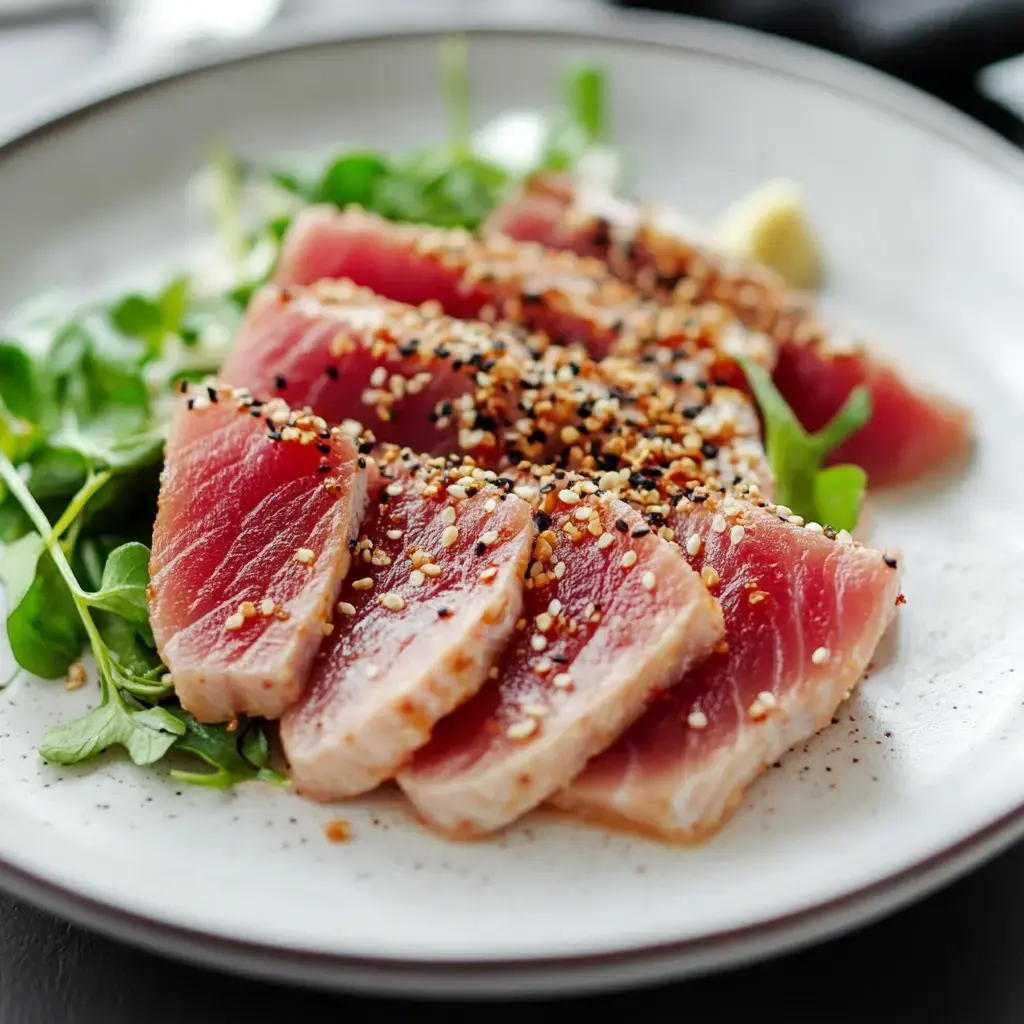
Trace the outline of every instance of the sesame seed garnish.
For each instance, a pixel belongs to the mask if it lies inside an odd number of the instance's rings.
[[[545,612],[542,612],[536,618],[536,624],[538,629],[543,633],[547,632],[553,624],[553,619],[551,615]]]
[[[556,579],[561,580],[564,576],[566,569],[565,563],[562,561],[558,561],[553,568],[553,573]]]
[[[509,725],[506,730],[506,734],[509,739],[520,740],[527,739],[535,733],[538,727],[537,719],[528,717]]]
[[[397,496],[401,494],[403,490],[402,485],[396,482],[388,485],[385,492],[390,496]]]
[[[745,534],[745,529],[743,525],[736,525],[731,528],[729,535],[730,543],[737,546],[744,538]]]
[[[442,544],[447,548],[451,547],[457,542],[459,535],[459,531],[457,527],[453,525],[448,525],[442,533]]]
[[[244,626],[245,619],[241,612],[237,612],[228,617],[224,624],[224,628],[227,630],[239,630]]]
[[[788,518],[788,521],[794,525],[799,526],[803,526],[804,522],[803,516],[796,515],[791,514]]]
[[[356,609],[351,603],[343,601],[338,603],[337,609],[340,613],[348,616],[352,616],[356,614]]]
[[[812,521],[806,523],[804,527],[808,532],[820,534],[824,533],[824,527],[816,522]]]
[[[499,571],[494,567],[490,567],[483,571],[480,578],[482,582],[488,582],[494,579]]]
[[[726,521],[723,515],[717,513],[713,518],[711,528],[715,533],[724,533],[727,527]]]
[[[772,691],[760,691],[756,699],[767,709],[774,709],[778,703],[777,699]]]
[[[274,613],[276,606],[273,600],[266,598],[261,601],[260,610],[261,614],[265,616],[271,615]]]
[[[334,627],[333,623],[325,622],[321,624],[321,631],[324,636],[329,636],[333,633]]]
[[[484,511],[487,513],[491,513],[495,511],[497,507],[497,501],[493,498],[489,498],[484,505]]]
[[[485,545],[490,546],[496,543],[499,538],[499,533],[495,530],[490,530],[482,534],[479,539]]]
[[[712,566],[705,565],[701,571],[701,576],[705,586],[709,589],[713,589],[720,581],[720,576],[716,569]]]
[[[387,593],[380,596],[379,601],[384,607],[392,611],[402,611],[406,606],[406,602],[399,594],[393,593]]]
[[[529,501],[536,497],[537,493],[536,489],[532,487],[523,485],[515,487],[513,493],[518,497],[524,500]]]
[[[581,499],[579,494],[574,491],[567,489],[563,489],[559,491],[558,497],[564,504],[573,505],[578,504]]]
[[[419,567],[419,571],[425,576],[430,577],[437,577],[441,575],[442,571],[440,566],[432,562],[425,562]]]
[[[547,610],[550,615],[558,617],[562,610],[562,602],[556,598],[550,602]]]
[[[598,538],[597,543],[597,547],[603,550],[610,546],[613,542],[613,538],[611,534],[607,533],[602,533]]]
[[[455,508],[452,506],[446,505],[441,514],[442,523],[446,525],[450,525],[454,524],[456,516]]]
[[[624,569],[630,568],[637,562],[638,558],[637,553],[632,550],[625,552],[620,561],[620,566]]]
[[[415,569],[410,574],[409,581],[412,586],[419,586],[423,584],[425,580],[425,575],[421,570]]]
[[[460,484],[453,484],[446,487],[446,492],[449,496],[458,500],[464,499],[468,496],[465,487]]]
[[[835,538],[835,543],[843,545],[851,545],[853,541],[852,535],[846,529],[842,529],[837,534]]]
[[[353,581],[352,588],[359,591],[372,589],[374,585],[374,581],[372,577],[366,577]]]
[[[301,547],[294,552],[293,558],[302,564],[309,565],[315,560],[315,552],[309,548]]]
[[[818,647],[813,653],[811,659],[813,664],[817,665],[821,665],[825,663],[829,660],[830,652],[828,648],[824,647]]]
[[[541,652],[545,650],[547,646],[547,640],[542,634],[536,634],[531,637],[531,646],[535,652]]]
[[[572,685],[573,679],[571,673],[565,672],[559,672],[552,679],[552,683],[556,689],[565,689]]]
[[[690,728],[699,731],[705,729],[708,724],[708,720],[706,714],[698,709],[690,712],[687,718],[687,723]]]
[[[527,715],[534,718],[542,718],[548,715],[549,709],[544,705],[536,703],[524,705],[522,710]]]
[[[693,534],[687,539],[685,547],[687,554],[691,556],[696,556],[700,551],[702,544],[702,540],[699,534]]]
[[[387,531],[387,536],[389,539],[396,540],[400,539],[403,535],[403,531],[400,529],[391,529]]]
[[[642,584],[647,591],[654,591],[656,584],[656,579],[654,573],[649,570],[642,575]]]

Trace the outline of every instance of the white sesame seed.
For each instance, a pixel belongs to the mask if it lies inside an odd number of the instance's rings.
[[[459,535],[459,531],[457,527],[453,525],[448,525],[442,533],[442,544],[447,548],[451,547],[457,542]]]
[[[541,612],[536,618],[536,624],[538,629],[543,633],[547,632],[553,624],[553,619],[551,615],[546,612]]]
[[[561,580],[565,574],[566,568],[564,561],[558,561],[553,568],[553,573],[556,579]]]
[[[548,607],[548,613],[553,616],[558,616],[562,610],[562,603],[559,599],[555,598],[550,603]]]
[[[772,709],[777,707],[778,701],[774,694],[770,691],[760,691],[756,699],[763,705],[765,709]]]
[[[603,550],[610,546],[614,541],[613,536],[609,533],[602,533],[597,540],[597,547]]]
[[[372,589],[374,585],[374,581],[372,577],[365,577],[360,579],[353,581],[352,585],[353,589],[362,591]]]
[[[575,510],[573,517],[576,521],[583,522],[589,520],[592,510],[588,508],[584,507]]]
[[[548,713],[548,709],[545,705],[534,703],[524,705],[523,709],[524,713],[529,716],[535,718],[540,718],[545,717]]]
[[[754,700],[748,708],[748,715],[752,718],[760,718],[765,716],[767,710],[759,700]]]
[[[642,575],[642,584],[647,591],[654,591],[656,584],[656,579],[654,573],[649,570]]]
[[[828,648],[824,647],[818,647],[813,653],[811,659],[813,664],[820,665],[828,661],[830,656],[830,652]]]
[[[487,513],[491,513],[495,511],[497,504],[494,498],[490,498],[485,502],[484,507],[484,511]]]
[[[633,566],[637,562],[638,557],[635,551],[631,550],[623,554],[620,563],[622,568],[627,569]]]
[[[257,613],[256,607],[253,602],[246,600],[239,605],[238,611],[242,614],[244,619],[255,617]]]
[[[699,731],[705,729],[708,724],[708,720],[706,714],[698,709],[690,713],[687,718],[687,722],[690,728]]]
[[[262,600],[260,607],[261,613],[265,616],[273,614],[276,606],[272,599],[267,598]]]
[[[457,500],[464,499],[468,496],[466,490],[460,483],[447,486],[446,493],[451,497]]]
[[[245,619],[241,612],[236,612],[229,617],[225,622],[224,627],[227,630],[238,630],[243,627]]]
[[[402,530],[398,529],[392,529],[387,531],[387,536],[389,539],[396,540],[400,539],[403,535]]]
[[[816,522],[812,521],[806,523],[804,529],[813,533],[820,534],[824,533],[824,529],[822,525]]]
[[[399,595],[395,593],[386,593],[379,598],[380,603],[389,610],[396,611],[400,611],[404,609],[406,605],[405,600]]]
[[[423,584],[425,579],[424,573],[421,570],[417,569],[410,572],[409,583],[414,586],[419,586]]]
[[[497,542],[499,536],[498,532],[493,529],[482,534],[479,539],[481,543],[490,546]]]
[[[295,551],[293,556],[294,560],[307,565],[311,564],[314,560],[315,554],[312,549],[301,547]]]
[[[792,509],[784,505],[777,505],[776,510],[779,517],[785,519],[789,518],[792,514]]]
[[[419,569],[426,577],[437,577],[441,575],[442,571],[440,566],[431,562],[427,562],[419,565]]]
[[[340,613],[348,616],[352,616],[356,614],[356,609],[351,603],[342,601],[338,603],[337,608]]]
[[[547,640],[542,634],[536,634],[531,637],[531,646],[534,651],[540,652],[546,649],[547,645]]]
[[[496,577],[498,570],[494,567],[490,567],[483,571],[480,578],[482,582],[488,582],[492,580]]]
[[[559,492],[558,498],[565,504],[572,505],[578,504],[581,500],[580,495],[574,491],[567,489],[562,489]]]
[[[727,525],[726,521],[723,515],[717,513],[713,518],[711,527],[714,532],[721,533],[725,532]]]
[[[836,536],[835,543],[843,545],[851,545],[853,541],[852,536],[848,530],[841,529]]]
[[[798,515],[791,514],[788,518],[788,521],[794,525],[798,526],[802,526],[804,523],[804,518]]]
[[[514,488],[514,494],[518,497],[527,501],[531,500],[536,496],[537,492],[535,488],[523,485]]]
[[[372,371],[369,381],[372,387],[377,388],[383,386],[387,379],[387,372],[386,368],[382,366],[378,366]]]
[[[567,672],[560,672],[553,677],[552,684],[559,689],[564,689],[570,686],[573,682],[572,675]]]
[[[511,739],[520,740],[528,738],[536,732],[538,724],[536,719],[528,717],[514,723],[507,728],[506,735]]]
[[[743,525],[736,525],[731,528],[729,535],[730,543],[737,546],[744,538],[745,534],[745,529]]]
[[[401,494],[403,490],[402,485],[396,482],[390,484],[386,489],[386,493],[390,496],[396,496]]]
[[[687,540],[685,545],[687,553],[691,556],[696,556],[700,551],[702,544],[702,540],[699,534],[692,534]]]
[[[446,505],[441,514],[442,523],[446,525],[450,525],[454,524],[456,516],[455,508],[452,506]]]

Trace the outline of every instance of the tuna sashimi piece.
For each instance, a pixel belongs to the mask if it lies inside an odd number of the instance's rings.
[[[462,839],[483,835],[502,828],[567,784],[595,754],[614,741],[660,691],[674,684],[690,666],[705,657],[722,635],[721,612],[696,573],[626,505],[620,501],[563,491],[541,524],[528,578],[522,619],[494,671],[495,682],[436,726],[431,740],[399,776],[399,783],[428,824]]]
[[[685,841],[700,840],[722,824],[754,778],[793,745],[829,724],[835,710],[861,677],[898,604],[899,575],[894,558],[856,544],[844,532],[834,541],[819,531],[784,521],[771,511],[734,505],[719,513],[703,508],[679,514],[674,524],[678,543],[721,602],[726,622],[726,646],[694,669],[616,743],[596,759],[555,801],[559,806],[608,823],[625,823],[662,837]]]
[[[233,350],[220,374],[228,384],[247,387],[256,398],[283,397],[296,406],[307,406],[333,424],[347,419],[366,424],[378,440],[414,447],[417,451],[444,454],[461,449],[485,459],[495,446],[493,432],[474,431],[459,416],[459,400],[474,393],[479,367],[486,365],[491,383],[486,402],[476,402],[476,414],[491,420],[504,415],[509,392],[515,397],[520,363],[509,363],[505,349],[519,343],[500,330],[425,314],[405,304],[390,301],[348,282],[323,281],[310,288],[265,287],[253,299]]]
[[[305,696],[282,718],[281,737],[295,787],[300,793],[323,801],[364,793],[390,777],[429,739],[434,723],[477,692],[509,637],[522,609],[523,578],[533,539],[532,509],[527,503],[488,484],[469,498],[423,494],[423,481],[401,471],[387,483],[363,526],[352,569],[341,594],[333,631],[315,664]]]
[[[327,431],[322,421],[291,413],[280,399],[254,411],[249,400],[232,390],[202,387],[180,401],[171,426],[153,537],[150,598],[151,622],[156,642],[182,704],[203,722],[224,721],[243,713],[277,718],[301,693],[350,562],[349,539],[355,537],[364,511],[368,479],[377,473],[341,433]]]
[[[725,306],[711,303],[678,311],[643,299],[635,287],[616,278],[605,263],[502,238],[480,241],[464,231],[394,224],[354,207],[343,212],[314,205],[297,216],[285,238],[276,276],[283,286],[310,284],[324,278],[345,278],[396,300],[414,305],[435,301],[452,317],[492,320],[499,318],[532,330],[543,330],[563,344],[582,344],[596,359],[610,353],[634,356],[655,347],[668,348],[697,364],[686,376],[740,381],[732,356],[743,353],[769,367],[774,347],[763,336],[747,331]]]
[[[833,417],[856,385],[867,385],[873,400],[874,418],[833,455],[835,461],[853,461],[863,466],[875,484],[911,479],[965,454],[971,445],[971,423],[967,411],[945,400],[916,390],[892,367],[845,339],[833,345],[825,328],[817,321],[809,297],[792,292],[777,274],[763,266],[724,258],[698,229],[672,210],[645,210],[619,199],[575,187],[564,179],[541,178],[534,181],[523,196],[495,212],[485,227],[485,234],[537,243],[605,260],[616,275],[663,304],[688,308],[695,302],[715,301],[733,309],[747,328],[772,335],[780,349],[775,382],[806,428],[814,430]]]

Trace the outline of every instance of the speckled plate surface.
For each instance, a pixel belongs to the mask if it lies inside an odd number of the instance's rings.
[[[353,841],[333,846],[322,835],[331,811],[257,785],[230,795],[187,788],[114,759],[74,771],[43,765],[34,748],[45,727],[79,712],[94,695],[22,678],[0,695],[0,883],[83,922],[168,952],[281,977],[375,990],[459,994],[586,989],[683,974],[761,956],[865,920],[950,878],[1024,832],[1024,636],[1020,602],[1024,572],[1020,436],[1024,414],[1024,158],[967,121],[906,88],[829,57],[746,33],[680,20],[604,16],[582,35],[565,25],[509,32],[481,26],[472,43],[475,117],[549,102],[563,57],[586,54],[610,68],[615,134],[636,163],[640,188],[710,217],[741,191],[771,175],[799,178],[828,256],[830,308],[892,349],[916,374],[975,407],[980,454],[964,478],[875,500],[874,535],[904,552],[907,603],[869,678],[829,731],[789,755],[751,790],[735,820],[708,846],[678,850],[537,815],[491,843],[453,846],[419,829],[392,795],[373,796],[344,808]],[[433,34],[413,29],[403,34],[305,41],[134,90],[59,120],[0,151],[0,309],[52,285],[88,290],[119,286],[199,245],[208,227],[183,188],[213,142],[225,137],[253,156],[353,142],[408,146],[441,132]]]

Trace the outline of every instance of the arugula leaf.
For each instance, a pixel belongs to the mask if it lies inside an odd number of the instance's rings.
[[[166,672],[150,641],[151,635],[147,624],[143,629],[116,614],[97,611],[95,618],[101,636],[109,651],[125,673],[134,678],[154,677],[158,683]],[[170,687],[161,683],[169,692]]]
[[[575,166],[586,152],[603,141],[606,132],[605,87],[605,73],[597,66],[584,65],[567,68],[563,80],[563,113],[554,122],[550,131],[543,162],[546,169],[565,172]]]
[[[148,602],[146,590],[150,580],[148,564],[150,553],[148,548],[140,543],[130,542],[117,548],[108,556],[103,572],[100,590],[84,595],[91,606],[113,612],[131,622],[148,623]]]
[[[855,388],[840,411],[823,429],[812,435],[807,433],[775,386],[768,372],[758,365],[741,358],[740,363],[758,403],[765,425],[767,457],[776,479],[776,501],[807,519],[830,525],[837,529],[851,530],[856,526],[868,477],[860,467],[845,464],[824,469],[823,464],[828,454],[867,422],[871,415],[871,396],[864,387]]]
[[[23,349],[10,342],[0,342],[0,399],[7,410],[16,417],[34,423],[40,411],[39,406],[41,398],[37,382],[36,371],[31,358]]]
[[[338,157],[326,167],[315,193],[315,201],[332,203],[340,208],[350,204],[357,204],[369,208],[373,203],[376,185],[389,173],[389,165],[377,154],[355,152]]]
[[[167,709],[182,725],[185,730],[175,744],[175,749],[192,754],[214,768],[213,772],[199,772],[176,769],[171,771],[171,776],[177,780],[203,786],[223,788],[242,782],[256,779],[281,785],[288,783],[281,775],[268,767],[269,747],[261,725],[258,721],[239,721],[232,731],[224,724],[212,725],[199,722],[186,709],[175,707]]]
[[[86,637],[76,614],[73,600],[38,534],[30,533],[5,548],[0,561],[0,576],[6,591],[9,610],[6,625],[8,639],[14,659],[24,670],[46,679],[54,679],[65,675],[69,667],[80,655]]]
[[[130,708],[113,687],[104,692],[104,701],[82,717],[51,729],[45,734],[39,748],[41,756],[47,761],[67,765],[80,763],[115,745],[124,746],[135,765],[149,765],[162,758],[185,730],[185,725],[165,708],[158,706],[141,709]]]

